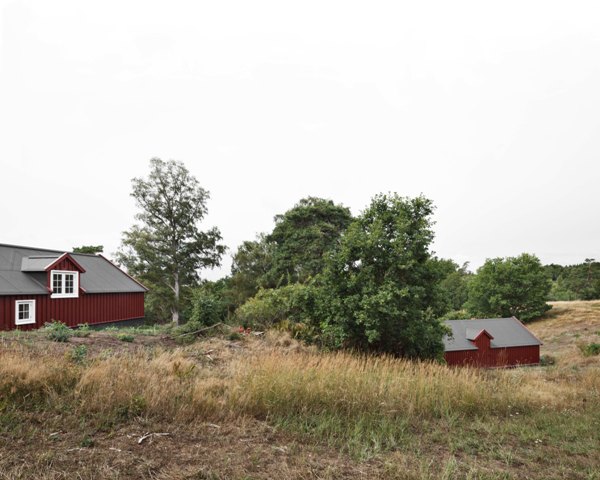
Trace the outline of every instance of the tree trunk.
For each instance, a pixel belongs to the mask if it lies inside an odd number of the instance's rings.
[[[179,305],[180,291],[179,276],[178,272],[174,272],[174,287],[173,287],[175,299],[174,304],[172,308],[172,321],[174,325],[179,325]]]

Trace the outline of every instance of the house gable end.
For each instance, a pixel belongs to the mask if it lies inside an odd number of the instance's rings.
[[[86,270],[68,253],[65,253],[62,255],[44,269],[48,272],[52,270],[77,271],[84,274]]]

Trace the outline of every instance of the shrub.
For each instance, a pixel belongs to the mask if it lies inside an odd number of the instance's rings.
[[[86,435],[81,441],[80,443],[80,447],[83,448],[90,448],[94,446],[95,444],[94,439],[89,436]]]
[[[551,289],[548,295],[548,301],[571,301],[577,299],[577,294],[566,288],[565,288],[560,280],[556,280],[558,281],[552,283]]]
[[[73,362],[78,364],[82,364],[86,361],[88,351],[87,346],[83,345],[79,345],[75,347],[69,352],[68,351],[67,357]]]
[[[579,345],[580,350],[582,351],[583,355],[587,357],[591,356],[595,356],[600,354],[600,344],[598,343],[589,343],[591,344],[583,345]]]
[[[73,331],[73,335],[76,337],[87,337],[91,334],[91,330],[88,324],[87,323],[79,325],[77,329]]]
[[[58,342],[68,342],[70,337],[73,335],[73,331],[69,327],[63,323],[59,321],[53,321],[44,325],[43,330],[48,339]]]
[[[244,339],[243,335],[241,333],[233,331],[228,335],[228,339],[231,341],[239,341]]]
[[[555,357],[551,355],[545,354],[540,357],[540,365],[543,366],[548,366],[555,365],[556,363],[556,359]]]
[[[121,341],[130,343],[134,341],[135,337],[133,335],[122,333],[124,334],[119,334],[117,338]]]
[[[226,288],[224,282],[220,281],[218,282],[205,282],[193,291],[190,321],[196,322],[205,326],[210,326],[225,320],[228,315],[228,310],[230,305],[230,301],[227,297]]]
[[[268,329],[285,320],[296,322],[312,323],[311,317],[313,316],[316,288],[309,285],[297,284],[293,284],[275,289],[262,289],[253,297],[237,309],[236,314],[237,320],[245,327],[250,327],[254,329]]]

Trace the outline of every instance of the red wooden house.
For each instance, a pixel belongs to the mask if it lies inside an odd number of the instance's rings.
[[[0,330],[9,330],[17,328],[26,329],[38,328],[53,320],[60,321],[70,326],[76,326],[80,324],[98,324],[140,320],[144,318],[144,295],[147,289],[107,259],[101,255],[79,254],[43,249],[0,244]]]
[[[489,367],[503,367],[521,365],[532,365],[539,364],[541,341],[536,337],[516,318],[506,318],[461,320],[449,320],[444,323],[450,328],[452,333],[444,338],[445,352],[445,359],[448,365],[467,365]]]

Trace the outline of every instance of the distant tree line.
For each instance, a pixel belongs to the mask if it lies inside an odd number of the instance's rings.
[[[564,266],[553,264],[545,266],[546,273],[552,282],[552,286],[549,296],[549,300],[555,301],[568,300],[589,300],[600,299],[600,263],[591,258],[587,258],[583,263],[574,265]]]
[[[535,255],[525,254],[515,257],[489,259],[475,273],[451,260],[439,258],[431,251],[433,203],[425,197],[408,198],[393,194],[377,194],[359,215],[353,216],[348,208],[329,199],[309,197],[300,200],[288,210],[275,216],[273,229],[244,242],[232,254],[231,275],[217,281],[200,280],[200,269],[218,265],[225,251],[218,228],[200,229],[200,224],[207,212],[208,193],[180,162],[152,159],[150,176],[133,180],[133,196],[141,210],[137,217],[138,223],[125,233],[117,260],[150,289],[147,298],[147,316],[154,320],[186,321],[193,329],[225,322],[256,329],[278,328],[288,330],[293,336],[329,349],[348,348],[420,358],[440,358],[443,353],[444,319],[515,316],[526,322],[539,317],[550,308],[546,300],[561,297],[586,298],[596,295],[600,286],[600,264],[591,260],[574,267],[543,266]]]

